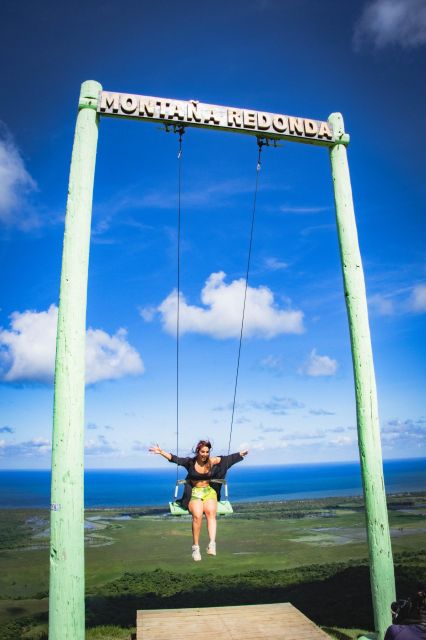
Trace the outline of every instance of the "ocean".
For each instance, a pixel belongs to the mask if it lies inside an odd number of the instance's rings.
[[[244,463],[233,467],[228,473],[229,497],[234,502],[291,500],[335,496],[356,496],[362,494],[359,462],[344,463],[326,463],[316,464],[250,467]],[[114,507],[166,505],[173,497],[176,478],[176,466],[165,465],[164,469],[98,470],[85,470],[85,507]],[[50,470],[0,470],[0,508],[48,508],[50,501]],[[387,493],[409,492],[426,490],[426,459],[389,460],[384,462],[385,485]],[[181,469],[180,478],[184,477],[185,470]]]

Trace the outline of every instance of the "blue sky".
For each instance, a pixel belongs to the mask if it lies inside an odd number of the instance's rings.
[[[2,97],[0,115],[0,231],[2,276],[0,322],[0,466],[6,468],[45,468],[49,467],[53,396],[52,373],[67,184],[80,82],[94,78],[109,90],[256,109],[324,120],[334,111],[342,111],[351,140],[348,151],[361,249],[365,270],[385,458],[424,457],[426,434],[424,326],[426,303],[424,146],[426,142],[425,98],[426,10],[423,0],[323,0],[253,0],[207,3],[167,3],[159,9],[149,2],[22,3],[4,2],[1,11]],[[232,449],[250,448],[250,464],[354,460],[358,457],[352,368],[327,149],[288,143],[263,151],[248,301],[246,333],[243,343]],[[162,463],[146,451],[153,441],[170,450],[175,450],[175,346],[172,300],[176,274],[177,138],[151,123],[102,118],[100,128],[94,198],[87,324],[86,463],[88,467],[151,467]],[[185,454],[199,437],[211,437],[216,454],[227,451],[249,230],[257,157],[254,138],[192,128],[183,136],[181,289],[184,296],[181,345],[180,447]]]

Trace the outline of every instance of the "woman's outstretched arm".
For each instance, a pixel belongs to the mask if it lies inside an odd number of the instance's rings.
[[[160,448],[158,444],[157,445],[150,447],[149,450],[151,453],[158,454],[165,458],[170,462],[172,458],[172,454],[164,451]]]
[[[151,447],[150,446],[149,451],[155,454],[159,454],[170,462],[171,462],[184,467],[188,469],[191,462],[191,458],[187,457],[179,457],[174,454],[166,452],[161,449],[158,444]]]
[[[236,455],[235,454],[231,454],[231,456],[224,456],[212,457],[211,460],[212,465],[220,464],[223,458],[231,458],[232,455]],[[238,455],[242,457],[240,458],[244,458],[249,452],[248,450],[245,450],[238,452]]]

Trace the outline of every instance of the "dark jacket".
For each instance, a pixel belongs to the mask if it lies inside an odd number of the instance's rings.
[[[234,453],[223,457],[222,455],[219,463],[212,466],[211,474],[208,474],[206,478],[211,482],[211,486],[216,492],[218,501],[220,499],[222,484],[213,482],[215,478],[220,479],[224,479],[229,468],[244,459],[239,453]],[[179,457],[171,453],[171,458],[170,462],[177,464],[186,468],[188,472],[187,477],[188,478],[195,464],[196,458],[194,457]],[[184,490],[182,498],[178,501],[183,508],[187,509],[191,496],[192,486],[188,481],[184,486]]]

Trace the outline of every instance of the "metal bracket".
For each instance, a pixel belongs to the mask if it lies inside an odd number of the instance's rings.
[[[350,135],[347,133],[342,133],[344,134],[340,134],[338,138],[333,141],[333,146],[341,144],[347,147],[350,141]]]
[[[267,137],[256,136],[258,145],[260,147],[265,146],[277,148],[278,147],[282,147],[283,145],[278,142],[278,140],[273,138]]]
[[[78,110],[80,111],[81,109],[88,108],[92,109],[96,111],[97,111],[98,98],[92,98],[86,97],[84,98],[80,98],[78,105]]]
[[[177,133],[181,135],[185,132],[185,126],[181,124],[176,123],[174,124],[170,124],[166,123],[159,127],[159,129],[164,131],[167,133],[174,132],[172,133]]]

